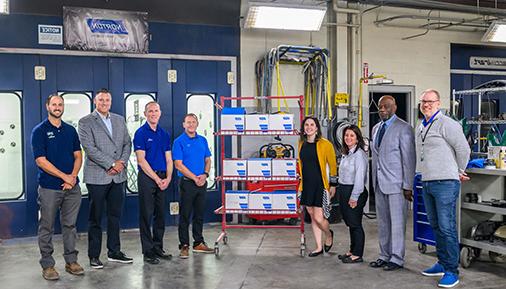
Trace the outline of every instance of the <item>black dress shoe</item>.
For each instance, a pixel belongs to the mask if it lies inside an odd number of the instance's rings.
[[[341,260],[343,261],[341,262],[349,264],[357,263],[361,263],[363,262],[363,258],[361,257],[355,258],[357,259],[353,259],[350,257],[348,257]]]
[[[373,268],[380,268],[385,266],[389,263],[381,259],[376,259],[378,260],[369,263],[369,266]]]
[[[332,243],[329,245],[324,244],[324,250],[325,252],[329,252],[331,249],[333,245],[334,234],[333,230],[330,229],[331,234],[332,238]]]
[[[341,260],[342,260],[351,256],[347,254],[341,254],[343,255],[338,255],[338,259]]]
[[[173,257],[172,256],[171,254],[168,254],[164,251],[160,249],[157,249],[153,250],[153,251],[156,256],[157,257],[161,259],[168,260],[169,260]]]
[[[392,262],[388,262],[383,268],[383,270],[388,271],[392,271],[396,270],[401,269],[404,267],[402,266]]]
[[[145,254],[143,258],[144,262],[154,265],[159,264],[160,262],[160,260],[155,256],[157,255],[151,254]]]
[[[309,253],[309,255],[307,256],[311,257],[315,257],[323,254],[323,250],[319,250],[321,251],[313,252]]]

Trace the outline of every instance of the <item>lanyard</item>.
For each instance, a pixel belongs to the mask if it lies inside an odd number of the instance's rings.
[[[423,162],[424,160],[424,143],[427,136],[432,126],[436,120],[434,117],[437,113],[434,116],[433,115],[429,121],[430,124],[426,131],[424,135],[422,135],[423,131],[423,126],[420,132],[420,137],[422,142],[421,146],[420,161]]]

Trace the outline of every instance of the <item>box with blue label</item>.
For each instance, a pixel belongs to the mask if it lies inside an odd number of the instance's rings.
[[[272,159],[272,176],[292,177],[296,177],[296,160],[294,159]]]
[[[232,131],[237,131],[241,132],[244,131],[245,121],[245,115],[223,115],[222,113],[221,118],[221,124],[220,128],[221,130]]]
[[[269,130],[275,130],[290,131],[294,130],[293,117],[295,116],[292,114],[271,114],[273,115],[269,115]]]
[[[248,209],[248,201],[249,191],[241,190],[227,190],[225,193],[225,208],[228,209],[240,209],[244,210]]]
[[[271,159],[267,158],[250,158],[247,162],[247,175],[253,177],[270,177],[271,175]]]
[[[247,160],[241,159],[227,159],[223,160],[223,176],[235,176],[246,177],[247,175]]]
[[[266,131],[269,130],[269,116],[266,114],[251,114],[245,116],[245,124],[246,130]]]
[[[270,210],[272,209],[272,205],[271,194],[270,192],[250,192],[248,198],[248,209],[251,210]]]
[[[271,193],[272,209],[275,210],[283,210],[296,211],[296,191],[292,190],[276,190],[278,191],[274,191]]]

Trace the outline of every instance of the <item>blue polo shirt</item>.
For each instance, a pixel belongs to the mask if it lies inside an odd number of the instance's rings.
[[[50,123],[48,119],[39,124],[32,130],[31,141],[33,154],[35,160],[39,157],[44,157],[59,170],[66,174],[72,173],[74,162],[74,152],[81,151],[80,143],[76,129],[72,126],[62,121],[60,127],[56,127]],[[47,173],[39,167],[39,172],[38,176],[39,184],[42,188],[57,190],[62,190],[63,180]]]
[[[166,161],[165,154],[167,151],[171,151],[170,140],[170,135],[157,124],[156,131],[153,131],[147,122],[139,128],[135,133],[133,143],[135,151],[140,150],[145,151],[145,158],[148,163],[153,170],[158,171],[166,171],[167,164]],[[139,165],[139,171],[141,168]]]
[[[205,137],[196,134],[196,136],[191,138],[184,132],[174,141],[173,145],[172,154],[173,160],[181,160],[186,167],[194,174],[198,176],[204,173],[205,165],[205,158],[211,156],[211,153],[209,149],[208,143]],[[183,174],[178,171],[178,176],[183,176]]]

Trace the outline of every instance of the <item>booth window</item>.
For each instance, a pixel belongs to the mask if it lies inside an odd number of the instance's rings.
[[[0,99],[2,103],[0,117],[0,200],[8,200],[19,199],[23,197],[23,148],[22,125],[22,112],[21,108],[22,92],[0,92]]]
[[[144,124],[146,120],[144,114],[144,107],[148,102],[156,100],[156,95],[153,93],[124,93],[125,109],[125,117],[128,131],[132,141],[136,130]],[[127,165],[127,189],[129,193],[138,193],[137,179],[138,169],[137,160],[133,149]]]
[[[81,118],[89,114],[92,108],[91,104],[92,94],[89,92],[58,92],[59,95],[63,97],[64,101],[64,113],[62,117],[63,121],[73,126],[78,131],[78,123]],[[84,150],[82,150],[83,156],[83,163],[79,172],[78,177],[81,183],[82,185],[83,178],[83,168],[84,164],[85,154]],[[81,185],[81,191],[83,196],[88,194],[87,186]]]
[[[214,94],[193,94],[189,93],[187,96],[187,113],[194,113],[199,119],[199,125],[197,131],[198,134],[205,137],[208,143],[212,156],[211,168],[209,172],[208,183],[208,189],[212,189],[216,187],[215,177],[217,156],[216,149],[214,132],[215,130],[215,112],[214,108],[215,98]]]

